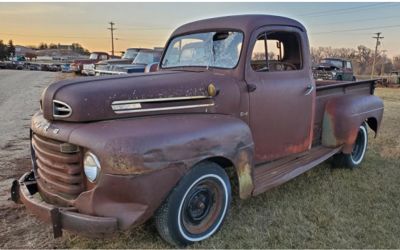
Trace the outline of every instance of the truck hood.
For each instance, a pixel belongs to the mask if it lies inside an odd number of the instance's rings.
[[[330,71],[336,70],[340,69],[332,64],[326,63],[321,64],[317,65],[315,69],[317,70],[321,70]]]
[[[74,64],[90,64],[98,62],[98,60],[92,59],[76,59],[78,60],[74,60],[73,63]]]
[[[121,72],[130,73],[137,73],[144,72],[146,67],[146,64],[130,64],[128,65],[116,65],[112,67],[111,66],[111,71]]]
[[[43,115],[48,120],[61,120],[75,122],[82,122],[160,114],[173,113],[231,113],[239,110],[240,98],[240,93],[238,85],[233,77],[209,71],[196,72],[180,71],[161,71],[152,73],[117,76],[93,77],[76,80],[67,80],[52,84],[43,92],[41,100]],[[210,84],[214,86],[216,91],[210,91]]]
[[[119,59],[110,59],[101,61],[97,63],[98,65],[103,64],[128,64],[132,63],[133,59],[125,58],[126,59],[123,58]]]

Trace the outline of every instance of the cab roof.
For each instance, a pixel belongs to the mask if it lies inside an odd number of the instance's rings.
[[[267,25],[281,25],[297,27],[303,31],[305,31],[305,27],[297,21],[292,19],[280,16],[268,15],[235,15],[229,16],[219,17],[201,20],[185,24],[177,28],[172,35],[172,37],[183,34],[192,33],[198,31],[203,31],[217,29],[225,29],[240,30],[245,33],[249,33],[258,28]]]

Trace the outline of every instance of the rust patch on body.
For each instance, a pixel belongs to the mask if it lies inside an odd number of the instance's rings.
[[[253,168],[251,162],[251,156],[249,155],[249,151],[243,150],[239,152],[236,169],[238,177],[239,187],[239,195],[241,199],[245,199],[251,196],[251,194],[254,188],[253,179],[253,174],[252,172]]]

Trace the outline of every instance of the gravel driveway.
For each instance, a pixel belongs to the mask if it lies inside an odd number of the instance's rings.
[[[61,79],[66,76],[61,73],[32,71],[0,70],[0,216],[1,220],[0,227],[0,248],[52,248],[57,247],[59,241],[53,239],[50,227],[44,224],[30,215],[26,213],[25,208],[21,205],[14,204],[10,199],[9,189],[13,179],[17,178],[23,173],[30,169],[29,145],[29,136],[30,118],[39,108],[39,97],[44,88],[53,82]]]

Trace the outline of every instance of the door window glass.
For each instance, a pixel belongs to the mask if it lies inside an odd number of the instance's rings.
[[[251,59],[251,66],[253,70],[258,71],[265,71],[268,69],[267,66],[266,50],[265,37],[266,36],[262,35],[258,37],[258,38],[253,49]]]
[[[250,63],[253,70],[259,72],[283,71],[300,70],[302,67],[301,46],[299,38],[296,33],[292,32],[275,31],[275,32],[262,33],[258,37],[252,52],[251,61]]]

